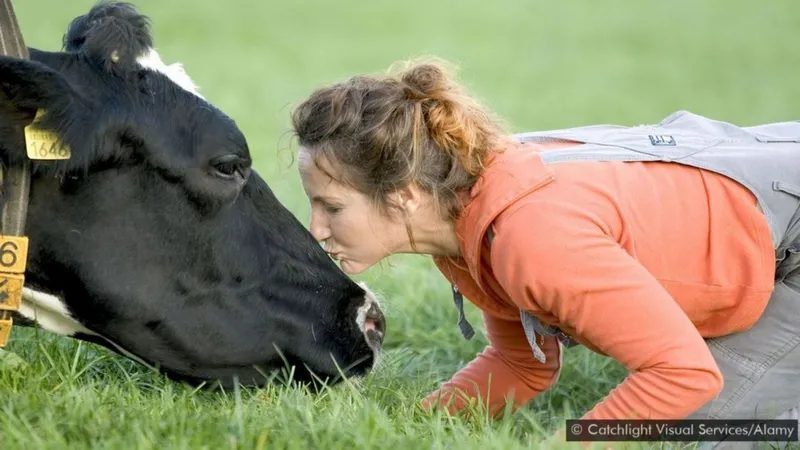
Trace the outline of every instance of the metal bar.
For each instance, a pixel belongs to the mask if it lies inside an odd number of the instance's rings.
[[[1,221],[3,235],[22,236],[24,232],[30,185],[30,162],[25,158],[21,158],[22,163],[6,168],[4,174],[0,164],[0,188],[4,198]],[[29,59],[29,53],[21,34],[11,0],[3,0],[0,9],[0,51],[4,55],[25,59]],[[10,332],[11,320],[9,311],[0,311],[0,321],[7,325],[10,330],[5,330],[6,333]],[[25,148],[15,149],[25,155]]]
[[[30,180],[30,164],[26,157],[23,163],[18,166],[9,167],[4,177],[5,199],[2,210],[2,233],[8,235],[22,235],[24,231],[28,200]],[[0,49],[4,55],[25,59],[29,59],[29,53],[21,34],[11,0],[2,0],[2,6],[0,10]],[[25,148],[20,148],[21,155],[25,153]]]
[[[22,59],[29,59],[28,49],[25,45],[16,17],[11,0],[2,0],[2,7],[0,7],[0,51],[4,55],[16,57]]]

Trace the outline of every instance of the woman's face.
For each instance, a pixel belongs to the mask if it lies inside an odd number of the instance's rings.
[[[317,240],[323,242],[325,250],[338,262],[345,273],[352,274],[360,273],[390,254],[400,250],[408,241],[408,236],[402,219],[393,220],[374,206],[367,196],[333,179],[328,173],[341,180],[339,175],[327,161],[323,158],[316,162],[308,151],[301,147],[298,158],[298,165],[303,186],[311,204],[311,214],[310,231]]]

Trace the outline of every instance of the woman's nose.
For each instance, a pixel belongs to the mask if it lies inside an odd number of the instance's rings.
[[[310,225],[309,229],[313,237],[318,241],[323,241],[327,240],[330,236],[330,230],[327,224],[324,220],[318,213],[312,211]]]

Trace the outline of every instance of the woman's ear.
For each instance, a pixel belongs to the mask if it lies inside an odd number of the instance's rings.
[[[389,203],[397,208],[404,214],[411,215],[417,211],[421,206],[423,202],[423,193],[417,185],[413,183],[409,183],[408,185],[395,191],[387,196]]]

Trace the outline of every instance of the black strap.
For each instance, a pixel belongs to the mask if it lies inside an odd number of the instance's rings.
[[[458,324],[460,329],[463,336],[466,340],[470,340],[474,335],[474,330],[470,323],[467,320],[465,316],[463,304],[464,304],[463,296],[459,291],[457,286],[453,284],[452,289],[453,297],[455,305],[458,311],[459,317]]]
[[[2,234],[21,236],[24,232],[28,201],[30,178],[30,164],[25,157],[20,164],[7,168],[6,173],[0,173],[0,180],[4,189],[2,213]],[[24,59],[29,59],[29,53],[21,34],[11,0],[0,0],[0,51],[4,55]],[[25,148],[16,150],[24,154]]]
[[[25,59],[29,58],[28,50],[24,43],[13,8],[11,0],[0,0],[0,37],[0,54]]]
[[[30,183],[30,162],[25,158],[20,158],[21,163],[5,169],[0,160],[0,197],[2,201],[2,211],[0,215],[0,234],[14,236],[23,236],[28,203]],[[0,0],[0,50],[0,54],[23,59],[29,59],[29,53],[21,34],[11,0]],[[0,311],[0,319],[7,320],[10,315],[8,311]],[[26,152],[25,148],[15,150],[22,154]]]
[[[463,296],[460,292],[455,284],[452,284],[453,299],[459,315],[459,319],[458,324],[462,334],[466,340],[470,340],[474,335],[474,329],[465,316],[463,304],[464,303]],[[491,245],[494,237],[494,229],[490,226],[487,231],[486,238],[489,245]]]

